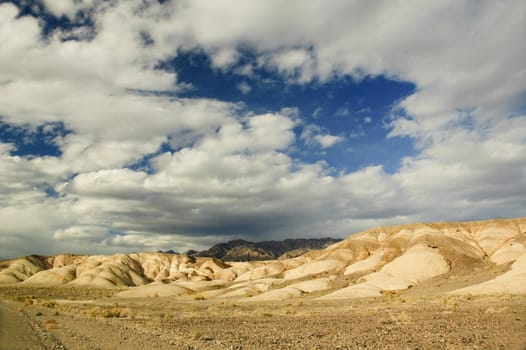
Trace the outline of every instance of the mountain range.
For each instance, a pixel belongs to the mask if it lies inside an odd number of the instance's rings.
[[[286,239],[282,241],[267,241],[253,242],[239,239],[217,244],[206,250],[198,252],[194,251],[190,251],[185,254],[199,257],[211,257],[228,261],[257,261],[278,259],[293,258],[315,249],[323,249],[330,245],[341,241],[341,239],[327,238],[320,238],[318,239],[313,238],[309,239]]]

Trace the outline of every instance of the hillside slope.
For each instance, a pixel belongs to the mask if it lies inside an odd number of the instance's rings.
[[[370,229],[353,235],[322,250],[311,251],[298,257],[276,260],[241,262],[225,262],[220,259],[161,253],[118,254],[111,256],[85,256],[63,255],[44,257],[36,255],[0,262],[0,283],[29,285],[42,284],[51,285],[112,287],[133,287],[117,295],[124,297],[147,296],[178,296],[184,298],[240,298],[244,300],[281,300],[308,295],[324,300],[380,296],[387,292],[423,288],[436,293],[469,294],[503,293],[526,294],[526,218],[447,223],[419,223]]]

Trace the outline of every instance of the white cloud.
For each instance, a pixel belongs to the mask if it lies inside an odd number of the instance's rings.
[[[253,68],[252,64],[245,64],[243,65],[238,67],[234,70],[235,74],[241,75],[249,77],[253,77],[254,73],[254,66]]]
[[[292,49],[290,50],[286,50],[269,53],[269,54],[260,58],[259,63],[262,66],[269,66],[277,69],[279,73],[297,82],[308,82],[314,77],[315,61],[311,54],[305,50],[301,49]]]
[[[232,120],[225,122],[217,132],[202,140],[196,148],[212,155],[217,154],[223,154],[239,152],[261,152],[282,150],[287,148],[294,140],[295,136],[291,129],[294,125],[293,121],[285,116],[274,114],[263,114],[249,117],[244,125],[238,121]]]
[[[526,190],[526,183],[521,175],[526,171],[525,142],[526,138],[522,134],[526,127],[526,119],[519,117],[500,121],[483,130],[477,129],[470,131],[459,129],[448,133],[428,147],[418,157],[406,159],[402,168],[396,176],[402,186],[408,190],[411,198],[419,198],[423,210],[437,217],[455,216],[460,217],[520,216],[524,200],[515,194]],[[433,203],[424,200],[425,195],[435,199]],[[437,206],[436,202],[449,204]]]
[[[108,233],[108,229],[104,227],[98,226],[72,226],[65,229],[58,230],[53,234],[53,238],[58,241],[64,240],[85,241],[102,241],[106,237]]]
[[[337,136],[333,135],[326,134],[328,135],[317,135],[315,136],[316,140],[320,145],[323,148],[327,148],[331,147],[337,143],[341,142],[345,139],[341,136]]]
[[[15,4],[0,4],[0,115],[6,124],[35,126],[61,121],[72,133],[56,140],[63,154],[59,157],[13,157],[13,145],[0,142],[0,257],[34,253],[131,251],[145,249],[176,249],[205,248],[208,244],[236,235],[257,238],[328,235],[347,235],[365,227],[418,220],[446,220],[525,215],[526,116],[522,113],[526,88],[524,24],[524,2],[438,2],[424,5],[386,1],[359,3],[343,1],[324,2],[232,1],[115,2],[83,1],[44,1],[49,12],[73,18],[78,10],[92,8],[95,28],[81,27],[72,32],[59,28],[44,41],[38,20],[28,16],[19,18]],[[236,68],[234,73],[254,78],[256,68],[269,67],[293,84],[311,81],[326,83],[349,74],[357,81],[369,74],[414,82],[417,91],[394,106],[390,137],[411,137],[419,154],[404,159],[401,168],[392,175],[377,165],[338,175],[325,163],[303,164],[290,150],[297,146],[293,128],[304,127],[300,139],[309,147],[329,148],[344,140],[318,126],[301,122],[299,111],[292,109],[266,114],[241,113],[237,105],[206,99],[180,99],[157,93],[184,90],[175,73],[155,69],[159,62],[173,57],[179,50],[200,49],[209,54],[214,67],[228,71],[241,58],[237,48],[252,49],[255,61]],[[149,154],[153,173],[124,169]],[[177,151],[159,153],[164,142],[169,142]],[[45,187],[59,191],[58,199],[45,193]],[[338,114],[350,115],[343,108]],[[151,40],[144,42],[144,32]]]
[[[350,74],[358,78],[366,74],[383,74],[415,82],[419,89],[415,97],[402,104],[413,115],[426,120],[439,118],[442,126],[452,118],[447,112],[465,108],[477,107],[477,119],[484,120],[494,115],[503,115],[515,108],[526,87],[523,70],[526,43],[523,39],[524,4],[487,2],[479,3],[447,1],[427,6],[410,3],[399,4],[387,1],[359,5],[344,1],[332,2],[330,7],[324,1],[311,1],[308,5],[292,3],[285,7],[271,0],[264,3],[246,3],[226,2],[210,7],[207,2],[194,1],[174,16],[183,23],[194,24],[192,34],[195,42],[204,47],[243,44],[249,43],[263,54],[264,61],[286,74],[296,69],[307,72],[306,77],[317,76],[325,80],[336,74]],[[312,53],[307,53],[304,48],[312,48]],[[272,26],[265,25],[272,17]],[[281,14],[274,13],[277,5]],[[503,24],[501,18],[509,18]]]
[[[211,62],[213,67],[220,68],[227,68],[236,62],[239,58],[239,54],[236,50],[232,49],[222,49],[211,54]]]
[[[313,124],[307,124],[304,128],[300,137],[304,142],[307,146],[311,147],[318,146],[322,148],[329,148],[333,146],[337,143],[344,141],[345,137],[330,134],[317,125]]]
[[[242,82],[237,85],[237,89],[243,94],[245,95],[249,93],[252,89],[250,85],[246,82]]]

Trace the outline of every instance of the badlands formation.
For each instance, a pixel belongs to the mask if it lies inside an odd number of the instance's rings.
[[[526,294],[526,218],[445,223],[420,223],[370,229],[353,235],[322,250],[313,250],[294,258],[264,261],[232,262],[217,259],[164,253],[139,253],[98,256],[61,255],[46,257],[34,255],[0,262],[0,284],[27,286],[63,286],[120,288],[114,296],[120,298],[155,297],[171,297],[192,300],[214,299],[223,300],[234,298],[238,301],[275,301],[306,297],[315,300],[337,300],[380,296],[393,292],[421,290],[450,295],[515,294]]]

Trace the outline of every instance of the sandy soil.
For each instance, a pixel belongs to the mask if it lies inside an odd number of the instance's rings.
[[[126,299],[109,297],[119,290],[48,287],[1,286],[0,293],[3,300],[0,305],[0,349],[245,349],[522,349],[526,349],[526,297],[509,295],[481,296],[428,295],[420,293],[389,293],[377,298],[357,299],[321,302],[309,297],[279,302],[240,302],[235,299],[220,301],[179,299],[158,297]]]
[[[39,338],[35,333],[31,326],[22,313],[16,311],[16,310],[2,302],[0,305],[0,347],[3,349],[45,349]]]
[[[0,349],[4,349],[8,350],[15,349],[33,349],[38,350],[55,349],[60,350],[65,348],[56,338],[53,334],[49,333],[42,327],[41,323],[37,321],[24,312],[22,308],[15,303],[3,299],[0,303]]]

